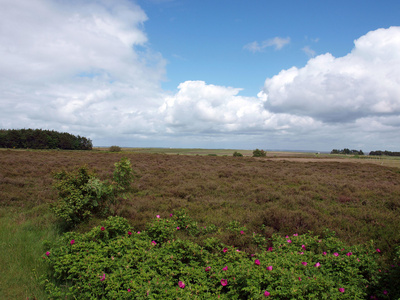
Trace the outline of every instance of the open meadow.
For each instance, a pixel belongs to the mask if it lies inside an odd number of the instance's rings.
[[[109,214],[124,217],[136,232],[148,229],[146,225],[158,215],[162,218],[168,218],[172,213],[185,211],[198,228],[214,227],[220,229],[202,234],[185,235],[182,230],[176,236],[205,247],[210,238],[218,238],[222,244],[234,247],[245,253],[258,253],[258,245],[254,237],[269,239],[276,233],[281,236],[311,233],[316,236],[326,236],[326,229],[336,232],[336,236],[348,246],[352,246],[373,241],[376,248],[380,249],[380,264],[389,266],[400,240],[400,171],[399,160],[359,158],[310,153],[294,153],[268,152],[266,158],[252,158],[248,152],[241,151],[245,157],[231,157],[234,150],[168,149],[149,149],[145,150],[125,149],[121,152],[111,153],[99,148],[92,151],[56,151],[0,150],[0,275],[0,293],[6,299],[45,298],[44,292],[38,283],[41,274],[46,273],[46,267],[43,263],[43,254],[46,250],[42,242],[55,240],[62,230],[49,207],[57,201],[57,192],[52,186],[54,182],[53,173],[63,170],[72,171],[83,165],[95,170],[96,176],[102,180],[112,177],[114,163],[125,157],[130,160],[134,174],[131,190],[112,205]],[[72,229],[76,232],[83,233],[100,224],[105,218],[96,217]],[[236,235],[238,227],[242,233]]]

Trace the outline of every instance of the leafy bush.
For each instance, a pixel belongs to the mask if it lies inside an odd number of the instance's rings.
[[[109,152],[120,152],[122,151],[121,147],[114,145],[109,147]]]
[[[96,189],[91,189],[95,184],[94,180],[95,180],[94,176],[89,172],[85,166],[80,168],[74,172],[68,172],[64,171],[56,173],[54,177],[58,181],[53,185],[59,192],[59,201],[55,203],[52,207],[53,212],[60,218],[69,224],[76,224],[91,217],[95,211],[98,203],[97,201],[100,195],[92,195],[96,193]]]
[[[71,298],[98,299],[140,299],[148,297],[159,299],[216,299],[260,299],[270,295],[276,299],[364,299],[379,290],[379,299],[387,299],[398,294],[395,286],[378,286],[382,273],[378,271],[379,252],[374,248],[372,243],[349,247],[335,237],[333,233],[329,233],[323,238],[309,234],[288,236],[273,235],[271,240],[272,246],[255,254],[247,253],[233,247],[222,245],[217,238],[207,239],[204,248],[195,243],[174,237],[172,230],[176,223],[171,219],[162,219],[158,217],[148,225],[148,232],[134,232],[125,219],[118,217],[109,217],[104,223],[85,234],[70,232],[65,234],[52,244],[47,244],[47,251],[44,256],[51,272],[41,279],[51,299]],[[157,241],[153,240],[154,233],[161,238]],[[184,213],[176,219],[184,220]]]
[[[180,229],[176,222],[172,220],[164,219],[159,218],[159,216],[152,222],[148,223],[146,227],[148,236],[153,240],[157,242],[164,242],[168,240],[171,240],[175,238],[175,232]]]
[[[117,190],[120,192],[125,192],[129,190],[131,182],[133,178],[133,171],[131,165],[130,160],[126,158],[122,158],[119,163],[118,161],[114,164],[115,168],[113,174],[113,179],[117,184]]]
[[[266,157],[266,152],[263,150],[261,150],[257,149],[253,151],[253,157]]]
[[[116,196],[120,193],[128,190],[132,179],[132,168],[129,160],[124,158],[119,162],[115,163],[115,169],[113,175],[114,182],[102,181],[95,177],[93,172],[88,171],[87,166],[81,166],[78,170],[70,172],[62,171],[53,175],[56,180],[54,187],[59,191],[59,200],[51,207],[56,216],[63,220],[68,226],[72,226],[88,219],[97,213],[106,213],[111,203],[113,203]]]
[[[240,153],[236,151],[233,153],[234,158],[235,157],[243,157],[243,154]]]

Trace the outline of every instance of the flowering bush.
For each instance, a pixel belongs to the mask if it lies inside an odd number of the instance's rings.
[[[367,295],[372,295],[378,291],[381,277],[378,264],[379,252],[370,244],[348,247],[329,232],[322,238],[308,234],[285,237],[274,235],[271,240],[272,247],[261,249],[256,253],[247,253],[232,246],[222,245],[214,240],[215,251],[211,251],[193,242],[175,237],[176,227],[185,228],[183,220],[187,217],[178,214],[177,218],[155,218],[147,227],[146,232],[136,233],[122,217],[110,217],[99,226],[84,234],[72,232],[66,233],[58,240],[48,247],[43,257],[50,270],[49,274],[42,279],[50,298],[113,299],[140,299],[148,297],[158,299],[216,299],[259,299],[270,296],[276,299],[365,299]],[[379,298],[390,298],[395,292],[392,285],[380,289]]]

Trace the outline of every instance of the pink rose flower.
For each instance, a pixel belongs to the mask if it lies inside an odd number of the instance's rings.
[[[260,261],[257,259],[256,258],[255,263],[256,265],[260,265]]]
[[[265,297],[269,297],[270,296],[270,292],[266,291],[265,290],[264,295]]]
[[[224,254],[225,253],[229,250],[225,247],[224,249],[223,249]]]
[[[228,270],[228,266],[225,266],[223,269],[223,271],[227,271]]]
[[[342,288],[337,289],[340,291],[338,292],[344,293],[346,291],[344,290],[346,289]]]
[[[48,255],[49,257],[50,253],[48,250],[45,254],[46,254],[47,257]]]
[[[185,285],[184,282],[180,281],[178,283],[179,287],[183,289],[184,287],[185,289]]]
[[[106,229],[103,227],[101,227],[101,231],[104,231]]]
[[[305,267],[307,264],[307,262],[302,262],[302,263]]]
[[[129,236],[132,235],[132,232],[128,231],[128,234]]]
[[[227,284],[227,279],[221,279],[221,281],[220,281],[222,286],[226,286]]]
[[[75,241],[74,239],[70,241],[71,246],[72,245],[76,242]]]
[[[151,243],[152,245],[156,245],[157,243],[153,240]]]
[[[332,254],[335,256],[338,257],[340,255],[336,252]]]
[[[268,266],[266,269],[270,271],[274,270],[273,269],[273,266]]]

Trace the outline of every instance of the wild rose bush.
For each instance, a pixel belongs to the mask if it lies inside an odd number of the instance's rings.
[[[333,233],[327,233],[323,239],[310,234],[285,236],[274,235],[269,246],[261,247],[257,253],[247,253],[233,246],[221,245],[215,237],[208,240],[217,249],[211,249],[177,237],[180,230],[188,230],[186,223],[193,225],[190,218],[182,212],[178,212],[167,218],[157,216],[147,227],[146,232],[139,232],[130,227],[127,221],[120,217],[110,217],[99,226],[84,234],[72,232],[66,233],[57,241],[52,244],[48,244],[44,258],[49,267],[49,272],[42,281],[51,299],[148,299],[258,299],[269,297],[276,299],[365,299],[370,295],[382,299],[391,299],[395,293],[393,286],[379,287],[380,274],[378,264],[380,253],[370,244],[349,247],[336,238]]]

